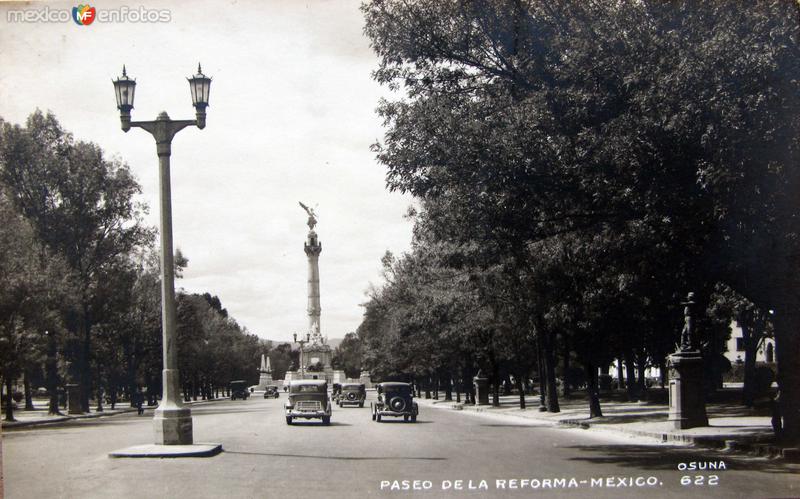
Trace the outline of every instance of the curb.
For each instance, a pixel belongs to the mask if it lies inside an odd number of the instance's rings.
[[[8,430],[36,426],[43,426],[81,419],[88,419],[104,417],[110,417],[121,414],[135,412],[137,408],[128,407],[124,409],[115,409],[98,413],[96,412],[87,414],[73,415],[64,415],[48,419],[39,419],[8,422],[3,420],[0,426],[4,430]],[[216,399],[208,400],[184,402],[184,405],[193,405],[203,403],[209,403],[230,399],[221,397]],[[145,411],[156,408],[157,406],[145,407]]]
[[[665,443],[670,442],[689,444],[697,447],[720,450],[724,452],[734,452],[761,457],[778,458],[790,463],[800,463],[800,448],[785,448],[772,444],[755,441],[751,442],[743,442],[729,439],[664,432],[657,432],[642,430],[633,430],[575,419],[552,420],[530,416],[524,416],[497,411],[482,407],[471,406],[466,410],[478,413],[491,413],[503,416],[513,416],[545,422],[558,426],[586,429],[603,429],[636,436],[653,438]],[[431,401],[428,405],[438,408],[449,408],[453,410],[465,410],[464,403],[454,403],[450,401]]]
[[[136,408],[127,408],[125,409],[114,409],[113,412],[105,412],[74,415],[64,415],[48,419],[34,420],[8,422],[4,421],[2,423],[2,427],[4,430],[24,427],[36,426],[40,426],[59,423],[72,420],[97,418],[107,416],[113,416],[136,411]]]

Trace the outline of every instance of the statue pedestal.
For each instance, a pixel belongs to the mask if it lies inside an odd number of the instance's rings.
[[[705,406],[703,371],[703,362],[699,351],[681,351],[670,355],[668,359],[670,370],[669,393],[669,412],[668,421],[672,421],[675,429],[685,429],[708,426],[708,419]]]
[[[82,408],[80,400],[80,384],[66,384],[67,397],[68,409],[67,413],[70,415],[76,414],[74,415],[84,414],[83,408]]]
[[[488,379],[479,374],[473,378],[474,385],[476,396],[477,401],[477,405],[489,405],[489,386]]]

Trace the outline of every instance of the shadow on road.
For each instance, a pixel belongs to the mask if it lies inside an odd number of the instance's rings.
[[[249,455],[271,457],[281,457],[290,458],[311,459],[335,460],[352,461],[369,461],[392,460],[405,460],[440,461],[444,461],[448,458],[440,457],[401,457],[377,456],[373,457],[363,456],[332,456],[312,455],[294,454],[268,453],[241,451],[224,450],[224,454]]]
[[[649,446],[629,445],[583,445],[567,447],[583,452],[585,457],[572,457],[571,461],[581,461],[596,464],[615,464],[628,467],[652,470],[678,471],[679,463],[704,462],[715,462],[724,461],[726,469],[721,472],[736,470],[750,470],[777,473],[797,474],[798,467],[778,461],[773,461],[762,458],[736,456],[706,449],[653,445]]]
[[[480,424],[479,426],[485,427],[498,428],[529,428],[533,429],[538,428],[547,428],[551,427],[550,425],[538,424]]]
[[[300,421],[294,420],[291,426],[304,427],[319,427],[321,428],[335,426],[352,426],[351,424],[333,421],[326,425],[321,422],[317,421]]]
[[[401,419],[383,419],[378,424],[405,424],[412,425],[425,424],[429,424],[434,423],[431,421],[426,421],[418,420],[415,422],[406,422]]]

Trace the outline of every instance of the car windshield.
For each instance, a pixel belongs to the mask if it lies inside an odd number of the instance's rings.
[[[326,387],[323,385],[294,385],[290,388],[291,393],[317,393],[325,391]]]

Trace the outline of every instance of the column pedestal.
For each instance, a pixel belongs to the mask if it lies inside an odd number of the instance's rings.
[[[669,393],[669,413],[668,420],[672,422],[675,429],[685,429],[708,426],[708,419],[705,406],[703,371],[703,362],[699,351],[682,351],[670,355],[668,359],[670,370]]]
[[[180,399],[181,395],[179,388],[178,369],[164,369],[162,373],[164,390],[161,403],[154,412],[155,443],[161,445],[191,445],[193,441],[191,412],[189,408],[183,407]]]

